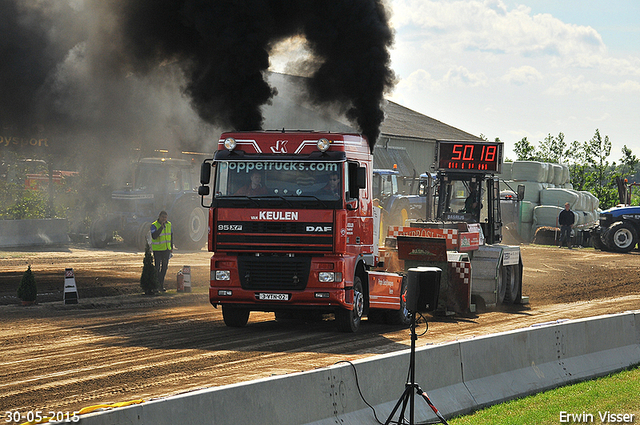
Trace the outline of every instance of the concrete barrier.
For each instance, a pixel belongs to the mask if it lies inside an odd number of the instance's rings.
[[[421,347],[416,350],[416,382],[428,393],[431,400],[445,417],[467,413],[482,407],[576,381],[606,374],[640,363],[640,311],[545,325],[434,346]],[[404,351],[332,366],[327,368],[197,391],[135,405],[81,416],[83,425],[204,423],[211,424],[255,423],[266,424],[360,425],[377,424],[372,411],[362,400],[358,390],[376,410],[378,419],[384,422],[402,395],[408,375],[410,351]],[[415,395],[415,422],[434,421],[436,417],[424,401]]]
[[[68,223],[67,219],[35,219],[33,220],[0,220],[0,248],[7,248],[44,245],[56,245],[67,244],[70,240],[68,236]]]

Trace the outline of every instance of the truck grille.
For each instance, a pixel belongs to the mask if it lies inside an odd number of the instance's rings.
[[[301,290],[305,288],[307,284],[310,271],[311,257],[293,257],[273,255],[267,256],[258,256],[240,255],[238,258],[238,269],[242,288],[248,290]]]
[[[316,253],[327,253],[333,251],[333,231],[306,231],[310,228],[316,229],[320,226],[326,226],[332,230],[332,223],[270,222],[219,222],[215,240],[216,251],[239,252],[293,252]],[[225,230],[227,225],[232,225],[231,230]]]

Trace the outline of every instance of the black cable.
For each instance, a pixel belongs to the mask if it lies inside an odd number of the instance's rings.
[[[345,363],[349,364],[353,369],[357,389],[360,396],[363,401],[373,412],[374,417],[377,422],[382,425],[384,424],[377,417],[375,408],[365,399],[361,391],[358,378],[357,370],[355,366],[351,361],[346,360],[342,360],[335,363],[333,364]]]
[[[342,360],[335,363],[334,362],[334,366],[340,363],[345,363],[349,364],[352,368],[354,372],[355,381],[357,390],[363,402],[372,410],[374,418],[381,425],[385,425],[378,419],[375,408],[367,401],[362,393],[360,386],[356,366],[350,361],[346,360]],[[416,425],[431,425],[436,424],[442,422],[440,420],[433,422],[424,422],[413,424]],[[392,424],[399,425],[411,425],[405,420],[401,423],[398,421],[389,422]],[[424,318],[428,330],[428,325],[425,318],[420,313],[420,316]],[[410,370],[408,373],[406,382],[410,381],[409,380],[409,376]],[[425,331],[422,335],[426,334],[426,329]]]
[[[419,312],[418,312],[414,314],[416,314],[423,319],[425,326],[425,331],[420,334],[416,336],[419,337],[424,336],[427,332],[429,327],[428,324],[427,319]]]

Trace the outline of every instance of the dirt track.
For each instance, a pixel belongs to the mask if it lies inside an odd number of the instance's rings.
[[[356,335],[338,333],[330,321],[310,323],[276,323],[272,314],[252,313],[247,328],[237,329],[224,327],[221,312],[208,303],[209,252],[176,254],[171,261],[168,277],[170,291],[163,295],[151,297],[140,295],[139,281],[143,254],[116,249],[100,250],[75,247],[59,251],[0,252],[0,305],[0,337],[3,353],[0,369],[0,401],[3,412],[13,410],[73,411],[90,405],[159,397],[198,389],[327,366],[341,360],[350,360],[409,348],[409,330],[365,323]],[[417,341],[418,346],[529,326],[538,323],[640,309],[640,253],[614,254],[585,249],[571,250],[537,246],[523,246],[524,293],[530,296],[531,304],[518,309],[480,313],[475,317],[441,319],[428,316],[429,331]],[[27,264],[31,264],[39,286],[39,304],[31,307],[19,306],[14,291]],[[81,304],[64,306],[61,300],[65,267],[74,268]],[[193,293],[176,294],[175,273],[185,264],[191,265]]]

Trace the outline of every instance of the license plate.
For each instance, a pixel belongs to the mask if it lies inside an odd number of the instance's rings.
[[[282,301],[288,301],[289,299],[289,295],[287,294],[273,293],[259,293],[258,295],[258,299],[261,300]]]

